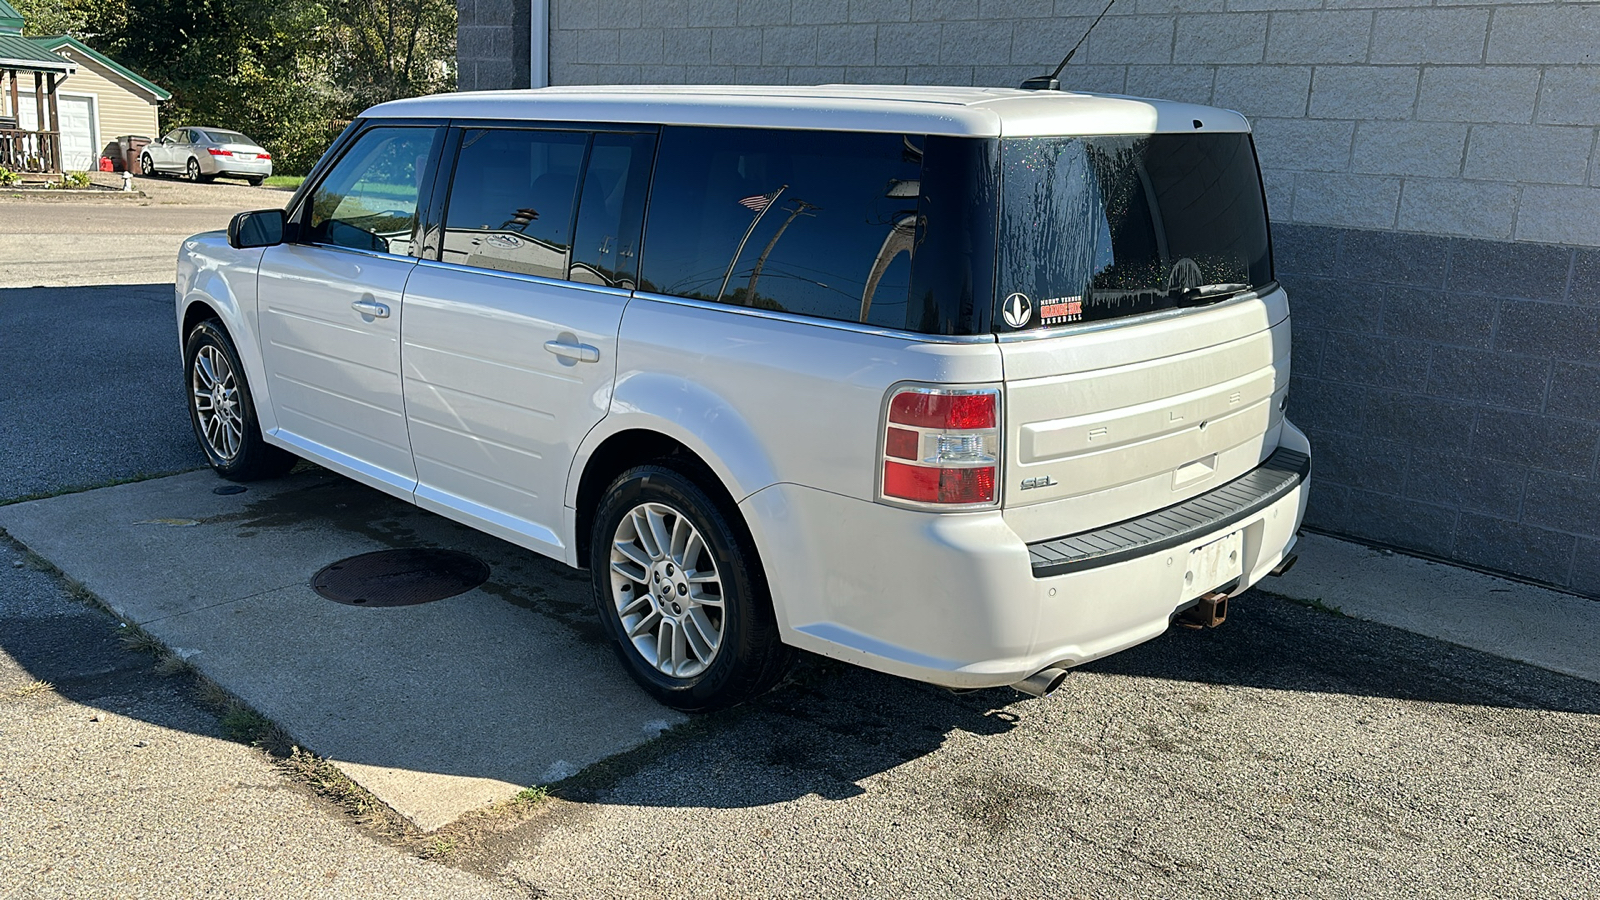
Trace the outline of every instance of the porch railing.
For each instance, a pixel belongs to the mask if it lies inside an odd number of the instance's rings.
[[[29,131],[18,129],[0,129],[0,166],[15,172],[46,173],[61,173],[61,141],[59,132],[41,131]]]

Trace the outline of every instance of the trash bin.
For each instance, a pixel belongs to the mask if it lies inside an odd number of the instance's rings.
[[[141,163],[141,155],[144,149],[151,141],[150,137],[135,135],[119,136],[117,140],[121,150],[124,162],[124,170],[134,174],[144,174]]]

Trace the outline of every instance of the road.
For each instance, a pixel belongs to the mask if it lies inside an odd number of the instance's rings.
[[[959,695],[809,658],[789,683],[754,704],[696,721],[633,753],[578,774],[525,825],[479,836],[440,866],[372,840],[251,749],[219,740],[215,718],[168,678],[108,639],[109,622],[4,546],[0,553],[0,896],[301,896],[1048,897],[1584,897],[1600,895],[1600,686],[1252,592],[1234,603],[1228,624],[1212,632],[1179,632],[1076,671],[1056,699],[1035,702],[1003,690]],[[176,352],[159,286],[73,293],[0,291],[5,479],[0,498],[160,470],[196,459],[183,418]],[[34,678],[55,682],[56,690],[17,696]],[[93,340],[66,338],[98,314]]]

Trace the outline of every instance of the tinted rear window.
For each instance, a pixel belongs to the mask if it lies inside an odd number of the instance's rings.
[[[1000,227],[999,328],[1048,326],[1118,318],[1170,308],[1214,302],[1243,290],[1262,287],[1272,280],[1266,214],[1250,135],[1226,133],[1063,138],[1059,137],[1006,139],[1001,142],[1004,192]],[[1026,321],[1016,322],[1021,307],[1031,311]]]
[[[206,136],[215,143],[226,143],[247,144],[254,145],[254,142],[245,136],[236,132],[218,131],[213,130],[205,132]]]
[[[664,294],[928,333],[957,334],[986,330],[992,292],[993,220],[995,201],[995,143],[917,135],[722,128],[670,127],[663,129],[650,205],[641,270],[641,289]]]

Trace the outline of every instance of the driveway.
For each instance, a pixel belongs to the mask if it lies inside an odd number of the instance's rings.
[[[9,546],[0,553],[0,897],[256,895],[260,896],[1103,897],[1574,897],[1600,894],[1600,686],[1254,592],[1236,600],[1225,627],[1202,633],[1177,632],[1075,672],[1057,698],[1036,702],[1002,690],[959,695],[808,657],[787,685],[742,708],[703,718],[559,782],[552,799],[516,828],[468,830],[440,865],[380,843],[251,748],[221,740],[216,718],[172,680],[108,639],[109,621]],[[0,447],[8,456],[1,498],[180,468],[195,460],[162,283],[82,291],[1,291]],[[115,267],[109,241],[78,265]],[[314,527],[360,529],[330,510]],[[486,719],[477,739],[493,739],[497,724]]]

